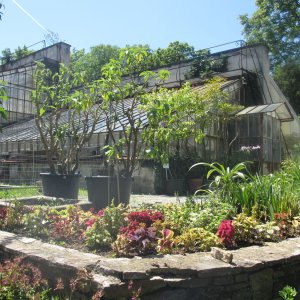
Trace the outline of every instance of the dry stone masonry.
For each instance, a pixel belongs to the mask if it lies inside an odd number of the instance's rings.
[[[213,249],[212,253],[198,253],[183,255],[169,255],[148,257],[144,258],[136,257],[131,259],[127,258],[109,258],[52,245],[30,238],[24,238],[8,232],[0,231],[0,258],[5,258],[23,255],[31,262],[40,267],[50,281],[60,277],[68,279],[74,276],[78,270],[85,268],[93,272],[93,289],[103,289],[105,293],[105,299],[113,299],[120,300],[129,298],[128,283],[133,280],[134,286],[141,287],[143,300],[169,300],[220,299],[224,300],[247,299],[261,300],[276,299],[280,289],[287,284],[299,288],[300,278],[300,238],[289,239],[278,243],[268,243],[263,246],[254,246],[231,251],[225,251],[217,249]],[[83,294],[81,299],[85,299]]]

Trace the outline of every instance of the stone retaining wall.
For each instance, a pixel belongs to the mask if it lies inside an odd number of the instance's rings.
[[[300,238],[291,239],[278,243],[269,243],[264,246],[254,246],[228,252],[234,256],[231,264],[216,259],[209,253],[199,253],[183,255],[168,255],[143,258],[137,257],[132,259],[124,258],[108,258],[48,244],[29,238],[19,237],[11,233],[0,231],[0,257],[11,257],[19,255],[25,255],[29,261],[39,266],[49,279],[60,277],[67,278],[73,277],[77,270],[84,268],[92,271],[93,277],[93,290],[103,289],[105,293],[105,299],[126,299],[131,296],[128,291],[128,284],[131,279],[134,283],[135,288],[141,287],[142,293],[141,300],[170,300],[219,299],[225,300],[244,299],[265,300],[277,298],[279,290],[287,284],[294,286],[298,291],[300,287]],[[84,299],[83,294],[80,299]]]

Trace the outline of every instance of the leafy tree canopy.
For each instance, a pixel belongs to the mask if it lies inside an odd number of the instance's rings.
[[[244,15],[240,16],[241,23],[244,27],[244,34],[248,42],[262,42],[268,45],[273,55],[274,72],[273,73],[275,80],[284,93],[289,99],[295,110],[299,115],[300,111],[300,0],[287,0],[283,1],[279,0],[256,0],[257,9],[253,16]]]
[[[35,51],[31,50],[30,50],[25,46],[22,47],[18,46],[18,47],[13,53],[10,48],[8,48],[4,49],[1,53],[2,53],[1,64],[4,64],[21,58]]]
[[[96,80],[102,77],[101,68],[106,64],[113,58],[117,58],[119,54],[119,47],[115,46],[101,44],[96,46],[92,47],[90,52],[86,53],[82,50],[73,50],[71,57],[71,67],[74,71],[79,72],[86,71],[87,80],[90,81]]]
[[[3,3],[1,1],[0,4],[0,20],[2,20],[2,16],[3,14],[2,10],[4,7]]]
[[[243,32],[248,42],[261,42],[265,43],[269,46],[274,58],[276,64],[284,62],[289,58],[296,57],[300,54],[300,0],[256,0],[257,9],[251,18],[247,14],[240,16],[241,23],[244,27]]]
[[[200,76],[200,72],[207,74],[210,69],[217,70],[224,63],[220,60],[217,64],[214,62],[208,62],[208,58],[210,55],[209,51],[205,50],[195,51],[194,47],[184,42],[175,41],[170,43],[166,48],[159,48],[156,50],[152,50],[149,45],[128,45],[123,49],[142,49],[147,53],[146,58],[141,61],[140,67],[139,71],[155,69],[190,59],[195,59],[195,65],[193,65],[192,76]],[[87,78],[90,81],[96,80],[102,77],[102,73],[101,68],[112,59],[117,59],[122,49],[116,46],[106,45],[101,44],[97,46],[92,47],[90,52],[87,53],[83,50],[73,50],[71,57],[71,68],[75,71],[79,72],[83,71],[86,72]]]
[[[275,80],[281,89],[284,94],[289,100],[291,104],[297,113],[300,114],[300,58],[296,59],[290,59],[282,66],[277,66],[273,75]]]

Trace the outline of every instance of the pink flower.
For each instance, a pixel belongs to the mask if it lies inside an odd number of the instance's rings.
[[[104,217],[105,213],[105,209],[102,209],[98,211],[97,215],[101,217]]]

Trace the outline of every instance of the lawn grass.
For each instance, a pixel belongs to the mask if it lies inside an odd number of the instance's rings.
[[[29,186],[21,186],[17,188],[6,188],[0,189],[0,199],[4,200],[9,199],[14,199],[24,197],[30,197],[35,196],[42,195],[42,194],[39,187]]]
[[[0,190],[0,200],[3,200],[21,198],[28,197],[41,196],[43,195],[42,191],[40,187],[32,186],[20,186],[16,188],[11,188],[9,187],[1,189]],[[80,187],[79,192],[79,196],[82,197],[86,197],[88,196],[87,191],[86,189]]]

